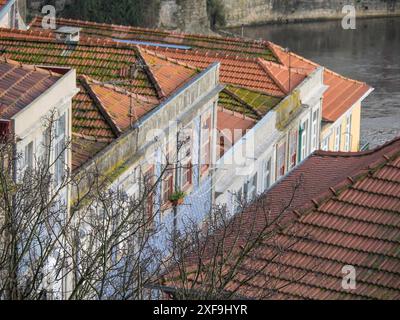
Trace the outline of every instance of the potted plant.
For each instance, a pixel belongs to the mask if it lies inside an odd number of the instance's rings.
[[[170,200],[173,205],[173,206],[177,206],[182,205],[186,196],[186,194],[182,191],[176,191],[171,195]]]

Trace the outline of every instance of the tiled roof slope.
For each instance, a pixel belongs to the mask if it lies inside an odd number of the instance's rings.
[[[224,52],[215,51],[184,50],[164,48],[152,48],[148,47],[149,50],[153,50],[165,56],[175,60],[184,62],[198,68],[203,69],[213,63],[217,62],[221,62],[220,73],[220,79],[222,83],[227,84],[234,85],[261,92],[271,96],[283,98],[286,94],[270,75],[259,58],[253,58],[236,55],[231,55]]]
[[[20,111],[31,103],[46,91],[59,80],[61,76],[46,70],[26,65],[0,57],[0,118],[9,120]]]
[[[272,81],[276,85],[275,80],[279,78],[278,89],[269,83],[264,87],[251,82],[252,77],[259,82],[268,83],[259,78],[260,74],[255,72],[256,67],[244,64],[241,59],[260,58],[267,60],[277,62],[287,67],[289,66],[289,55],[283,48],[268,41],[252,41],[241,39],[184,34],[177,34],[166,31],[94,23],[76,20],[59,19],[59,25],[78,26],[83,28],[82,32],[87,35],[111,39],[119,39],[145,41],[150,42],[192,46],[193,50],[189,50],[186,56],[177,55],[173,57],[187,61],[192,58],[195,66],[200,67],[205,58],[193,57],[194,50],[201,55],[218,55],[221,59],[221,82],[238,85],[253,89],[261,90],[275,96],[284,96],[279,83],[282,82],[288,86],[288,82],[285,78],[285,74],[274,68],[278,72]],[[323,112],[324,121],[334,122],[356,102],[366,95],[371,89],[367,84],[344,77],[326,68],[325,77],[325,84],[330,86],[324,95]],[[290,68],[297,68],[296,72],[309,74],[319,65],[293,53],[290,53]],[[41,28],[41,19],[37,18],[33,22],[32,26],[37,29]],[[246,73],[240,83],[235,78],[235,72]],[[222,61],[223,56],[235,58],[239,61]],[[299,81],[298,75],[294,74],[294,83]],[[158,50],[170,51],[172,49],[158,48]],[[232,62],[237,67],[233,70]],[[176,49],[179,53],[185,51]],[[250,73],[245,69],[249,68]]]
[[[72,151],[72,162],[71,160],[72,170],[74,171],[80,168],[84,164],[88,161],[92,159],[102,150],[108,146],[109,142],[100,141],[88,138],[83,138],[75,134],[74,134],[72,138],[72,143],[71,147]]]
[[[55,40],[54,34],[48,31],[23,31],[0,29],[0,57],[16,59],[20,62],[44,66],[68,67],[76,69],[79,77],[78,84],[80,91],[73,99],[73,129],[75,145],[73,149],[73,160],[75,169],[97,153],[108,143],[112,141],[129,128],[131,124],[158,105],[166,98],[185,84],[198,73],[197,69],[188,65],[137,47],[129,44],[120,44],[104,39],[93,39],[82,37],[78,45],[66,44]],[[85,144],[90,152],[84,152]]]
[[[323,108],[323,117],[325,121],[334,122],[358,101],[366,95],[372,88],[365,83],[350,79],[342,76],[328,69],[325,69],[324,78],[324,84],[328,86],[328,88],[324,95]],[[290,66],[301,72],[309,73],[315,70],[319,65],[292,52],[288,53],[281,47],[273,43],[269,42],[269,46],[281,63],[286,66]]]
[[[123,91],[116,87],[111,87],[98,82],[91,81],[89,84],[90,89],[99,103],[100,107],[105,111],[105,116],[110,119],[112,123],[111,125],[115,127],[120,134],[126,131],[142,117],[159,104],[159,100],[155,99],[150,99],[147,97],[133,94]]]
[[[167,96],[169,95],[184,84],[190,79],[197,74],[199,70],[187,64],[184,64],[179,61],[173,60],[164,56],[155,53],[144,49],[139,49],[144,62],[155,82],[159,87],[163,96]]]
[[[82,28],[82,34],[90,37],[140,41],[189,46],[198,50],[206,51],[210,50],[217,51],[222,51],[234,55],[244,55],[256,57],[261,57],[265,59],[274,61],[275,59],[269,48],[259,41],[252,41],[240,39],[226,38],[215,36],[209,36],[190,34],[179,33],[161,30],[149,29],[126,26],[110,25],[84,21],[64,19],[57,18],[58,26],[73,26]],[[31,26],[34,29],[41,29],[41,18],[37,17],[32,21]]]
[[[85,75],[99,81],[116,83],[132,92],[143,95],[157,96],[154,86],[145,71],[141,66],[139,53],[136,47],[127,45],[119,44],[111,41],[95,39],[81,39],[78,45],[67,44],[56,41],[53,34],[47,31],[20,31],[4,29],[0,29],[0,55],[27,64],[59,66],[66,66],[77,70],[78,75]]]
[[[98,106],[90,94],[86,79],[82,77],[79,77],[77,83],[78,83],[79,93],[73,97],[73,109],[72,107],[73,114],[72,118],[73,132],[83,137],[88,137],[95,138],[100,141],[109,142],[116,138],[116,134],[113,131],[100,111]]]
[[[246,209],[232,220],[233,235],[220,239],[217,232],[216,241],[231,252],[242,248],[241,244],[249,235],[251,229],[255,234],[264,227],[266,210],[270,220],[277,217],[276,231],[271,238],[264,239],[252,254],[241,264],[239,274],[229,284],[226,290],[235,290],[240,280],[249,275],[257,275],[244,286],[240,288],[238,294],[250,298],[299,299],[400,299],[400,138],[372,151],[361,153],[344,153],[316,152],[303,163]],[[346,290],[342,288],[342,268],[347,265],[355,266],[356,272],[356,290]],[[174,286],[173,280],[167,285]],[[234,246],[231,238],[235,239]]]

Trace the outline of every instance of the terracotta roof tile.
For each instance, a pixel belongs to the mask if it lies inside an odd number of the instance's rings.
[[[127,130],[138,120],[159,104],[159,100],[155,99],[150,99],[145,96],[136,95],[121,91],[116,88],[111,88],[92,81],[89,84],[91,90],[97,97],[102,106],[116,126],[123,132]]]
[[[103,141],[111,141],[117,137],[100,111],[94,100],[91,97],[84,83],[85,79],[79,78],[77,82],[80,91],[73,99],[72,112],[73,110],[72,120],[73,132],[81,136],[86,137],[96,138]]]
[[[221,240],[231,253],[250,234],[249,229],[261,230],[265,215],[266,206],[271,218],[283,214],[279,220],[281,227],[272,237],[265,240],[243,262],[239,267],[240,273],[227,285],[226,290],[235,290],[240,280],[249,275],[256,274],[239,291],[240,296],[251,298],[298,299],[400,299],[400,138],[372,151],[360,153],[336,153],[319,151],[314,154],[232,220],[231,228],[224,240],[220,239],[217,232],[213,238],[207,238],[207,247],[211,247],[214,240],[221,246]],[[341,285],[343,278],[342,269],[346,264],[356,267],[356,290],[344,290]],[[171,279],[168,286],[179,285]],[[292,201],[294,184],[298,186]],[[280,258],[271,258],[278,252]]]
[[[197,69],[193,67],[188,65],[184,65],[180,62],[155,53],[151,51],[143,49],[140,50],[141,55],[145,63],[154,79],[159,86],[162,91],[163,96],[165,97],[169,95],[175,91],[189,80],[194,77],[197,73]]]
[[[60,79],[60,75],[38,68],[26,65],[0,57],[0,118],[9,120],[16,114],[32,102],[46,91]]]
[[[54,35],[48,31],[21,31],[5,29],[0,29],[0,55],[26,64],[45,65],[49,65],[59,67],[69,67],[77,70],[78,75],[85,75],[99,81],[116,83],[120,86],[134,93],[143,95],[156,96],[156,92],[152,83],[142,68],[139,62],[140,56],[136,46],[118,44],[112,41],[95,39],[84,38],[76,45],[66,44],[55,40]]]
[[[85,163],[91,159],[108,145],[108,142],[102,141],[97,141],[86,138],[81,137],[78,135],[74,134],[72,141],[72,151],[73,155],[72,160],[72,170],[76,170],[82,166]]]
[[[249,40],[219,37],[220,36],[209,36],[193,34],[187,34],[154,29],[149,29],[133,27],[97,23],[85,21],[62,19],[56,19],[59,26],[77,26],[82,28],[82,34],[90,37],[116,39],[143,41],[164,44],[184,45],[201,50],[219,50],[234,55],[260,56],[268,60],[276,60],[268,47],[264,42]],[[41,18],[38,17],[31,22],[31,27],[35,29],[41,29]]]
[[[324,78],[324,83],[329,87],[324,95],[323,108],[323,116],[324,120],[333,122],[335,121],[348,110],[359,100],[365,96],[372,88],[364,83],[344,77],[328,69],[325,69]],[[271,49],[283,65],[289,66],[289,62],[292,69],[293,67],[299,72],[309,73],[315,70],[319,65],[292,52],[288,53],[281,47],[270,42],[269,45]]]
[[[220,146],[220,147],[225,149],[220,152],[221,157],[224,151],[225,151],[232,145],[238,140],[246,134],[247,130],[251,129],[256,123],[256,120],[245,116],[242,114],[231,111],[225,109],[219,108],[218,112],[217,123],[217,127],[218,131],[222,133],[225,138],[229,140],[230,146]]]
[[[164,48],[153,48],[153,50],[175,60],[181,61],[198,68],[203,69],[215,62],[221,62],[220,73],[220,79],[222,83],[243,87],[254,90],[260,91],[266,94],[277,97],[284,97],[285,94],[274,80],[258,62],[257,58],[239,58],[227,55],[220,54],[216,52],[193,51],[189,50],[184,51],[180,50],[172,50]]]
[[[242,39],[171,33],[166,31],[103,24],[74,20],[59,19],[61,25],[80,26],[84,35],[112,39],[119,39],[143,41],[164,44],[186,45],[195,50],[184,50],[165,48],[156,48],[160,50],[165,50],[169,57],[190,63],[199,68],[204,68],[211,63],[217,60],[221,60],[221,81],[225,83],[262,91],[273,96],[284,97],[289,90],[288,78],[283,70],[276,68],[272,64],[267,70],[269,74],[267,78],[254,64],[256,59],[278,62],[287,68],[289,64],[289,55],[279,46],[267,41],[253,41]],[[325,92],[323,107],[323,116],[326,121],[335,121],[355,103],[372,89],[364,83],[345,78],[327,69],[325,75],[325,83],[332,86]],[[302,80],[302,75],[307,75],[320,65],[290,52],[290,64],[292,71],[292,80],[295,86]],[[39,17],[32,24],[33,29],[41,29]]]

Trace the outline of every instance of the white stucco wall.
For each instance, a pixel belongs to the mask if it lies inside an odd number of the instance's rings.
[[[309,124],[309,129],[307,135],[306,155],[310,154],[318,148],[320,141],[321,132],[322,106],[322,96],[326,89],[323,83],[323,67],[316,70],[301,83],[296,89],[299,94],[302,105],[299,113],[291,121],[283,131],[277,128],[278,115],[276,111],[279,107],[279,105],[265,116],[217,162],[217,168],[215,182],[216,200],[216,204],[222,206],[226,205],[228,210],[232,210],[236,195],[251,178],[257,173],[257,193],[260,194],[266,190],[264,179],[265,171],[265,164],[270,158],[272,167],[271,178],[272,185],[277,180],[276,155],[277,146],[280,142],[284,141],[288,142],[290,130],[298,130],[301,124],[308,120]],[[312,116],[315,111],[318,112],[317,142],[312,148],[311,138],[312,140],[311,132]],[[288,152],[286,152],[286,167],[289,166]],[[245,151],[246,157],[240,156]]]

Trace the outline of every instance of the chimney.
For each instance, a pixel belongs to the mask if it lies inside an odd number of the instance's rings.
[[[62,26],[64,27],[61,27],[55,31],[57,41],[58,40],[67,43],[78,43],[80,39],[80,34],[81,28],[72,27],[66,26]]]

